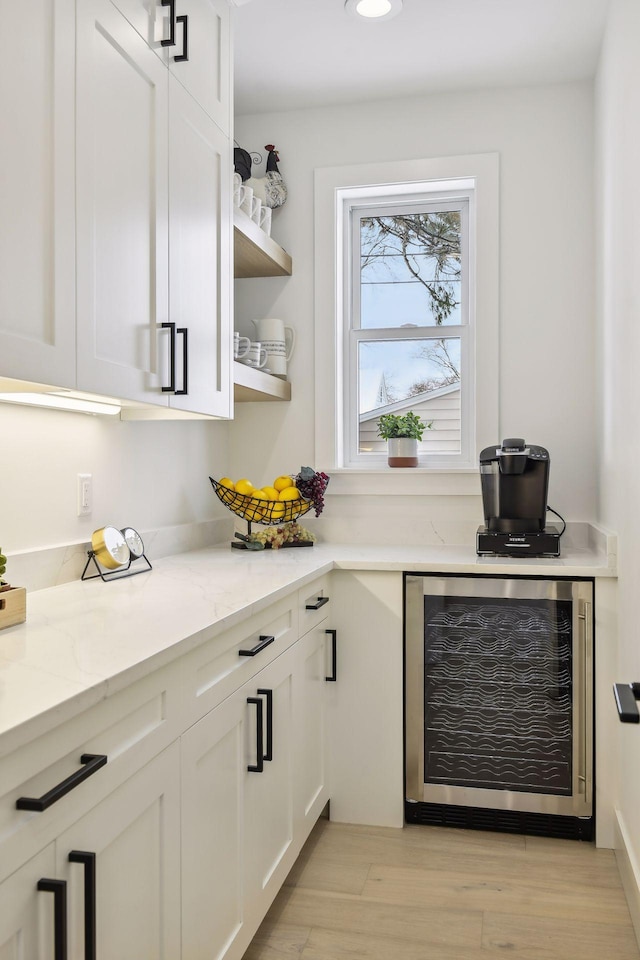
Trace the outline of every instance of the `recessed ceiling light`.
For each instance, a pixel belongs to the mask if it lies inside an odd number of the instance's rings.
[[[366,20],[376,20],[378,21],[390,19],[395,16],[401,11],[403,0],[346,0],[345,4],[345,8],[350,14]]]

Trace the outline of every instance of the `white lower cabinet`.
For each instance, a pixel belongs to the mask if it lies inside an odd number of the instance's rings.
[[[175,742],[123,783],[40,852],[0,884],[0,958],[24,958],[28,960],[85,960],[99,955],[100,960],[151,960],[180,956],[179,747]]]
[[[248,708],[244,697],[235,693],[199,721],[182,738],[182,958],[193,960],[241,956],[238,944],[244,921],[243,894],[243,790],[247,766],[245,742]]]
[[[296,656],[296,681],[293,690],[295,776],[294,781],[294,830],[297,835],[309,833],[329,799],[327,775],[327,719],[326,714],[327,694],[334,684],[333,679],[336,665],[337,647],[336,631],[328,628],[329,620],[307,632],[297,645]]]
[[[241,957],[286,877],[327,799],[324,713],[327,632],[317,627],[283,652],[182,736],[182,900],[183,960],[234,960]]]
[[[203,645],[0,760],[0,956],[0,960],[223,960],[240,960],[328,800],[326,706],[336,665],[326,580],[307,594],[285,597]],[[76,782],[73,789],[59,790],[79,759],[84,765],[96,753],[109,760]],[[49,798],[41,813],[16,803],[21,798],[37,804]],[[299,637],[299,606],[310,612]],[[51,889],[38,889],[42,880],[50,881]],[[53,783],[60,796],[51,800]]]

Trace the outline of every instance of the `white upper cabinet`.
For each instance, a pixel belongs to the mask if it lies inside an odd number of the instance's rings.
[[[3,147],[0,153],[0,375],[70,387],[75,380],[75,226],[74,203],[74,16],[74,0],[35,0],[18,6],[9,0],[0,0],[0,17],[9,30],[0,61],[0,127]]]
[[[227,0],[114,0],[115,4],[138,32],[163,60],[174,75],[225,134],[229,134],[231,129],[231,92],[230,11]]]
[[[78,296],[78,387],[83,390],[202,415],[229,417],[231,413],[231,350],[230,346],[231,244],[230,184],[231,154],[229,139],[169,73],[168,69],[131,23],[109,0],[86,0],[78,11],[78,124],[77,147]]]
[[[230,177],[231,161],[229,140],[175,79],[170,79],[169,148],[170,194],[169,232],[170,296],[170,321],[176,328],[175,383],[178,392],[170,395],[170,407],[198,413],[228,417],[231,412],[231,361],[230,324],[223,319],[230,317],[231,278],[230,252],[231,244]]]
[[[164,46],[164,50],[173,74],[212,118],[224,133],[229,134],[231,129],[230,109],[231,105],[230,16],[227,0],[175,0],[176,19],[175,32],[175,46]]]
[[[160,61],[109,0],[86,0],[78,6],[77,100],[78,360],[78,388],[133,400],[156,402],[160,391],[157,325],[168,320],[168,75]]]

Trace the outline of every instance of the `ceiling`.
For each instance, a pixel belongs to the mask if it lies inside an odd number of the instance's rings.
[[[404,8],[397,18],[381,22],[358,20],[345,12],[343,0],[235,0],[235,107],[237,115],[294,110],[308,107],[476,88],[564,82],[592,77],[595,71],[609,0],[404,0]]]

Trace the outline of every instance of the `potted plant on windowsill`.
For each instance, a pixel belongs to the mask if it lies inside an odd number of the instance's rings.
[[[393,467],[418,467],[418,443],[422,438],[425,429],[431,429],[433,422],[424,423],[419,416],[411,411],[403,415],[393,414],[382,414],[378,420],[378,436],[388,441],[388,466]]]
[[[15,588],[3,579],[6,571],[6,557],[0,548],[0,629],[20,623],[26,620],[26,588]]]

